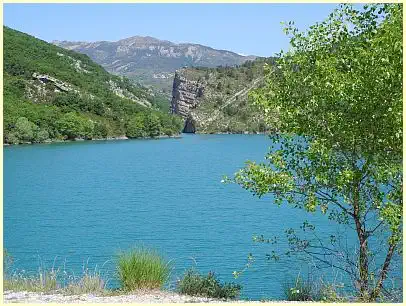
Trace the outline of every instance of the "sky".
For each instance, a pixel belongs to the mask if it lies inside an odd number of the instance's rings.
[[[334,4],[271,4],[191,4],[184,3],[178,4],[144,4],[140,3],[112,4],[32,4],[4,4],[4,25],[31,35],[49,42],[56,40],[81,41],[114,41],[138,35],[143,36],[149,36],[178,43],[196,43],[245,55],[270,56],[289,47],[289,39],[282,31],[281,21],[294,21],[302,31],[316,22],[321,21],[338,5]]]

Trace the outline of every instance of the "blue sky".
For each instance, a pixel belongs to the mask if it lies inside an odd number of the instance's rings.
[[[133,4],[4,4],[4,24],[10,27],[47,41],[58,40],[85,41],[95,41],[102,40],[113,41],[137,35],[154,37],[179,43],[184,42],[197,43],[215,48],[228,50],[243,54],[249,54],[261,56],[270,56],[281,50],[288,48],[289,41],[282,31],[281,21],[294,21],[301,30],[323,19],[335,8],[337,4],[186,4]]]

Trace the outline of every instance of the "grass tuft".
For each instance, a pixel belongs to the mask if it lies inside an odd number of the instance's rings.
[[[119,254],[117,268],[118,276],[124,291],[133,291],[139,289],[153,289],[160,288],[165,284],[169,277],[171,269],[169,263],[160,254],[153,250],[144,248],[136,248],[129,251]]]
[[[48,271],[40,269],[37,275],[31,276],[27,276],[23,273],[19,273],[15,272],[10,277],[4,277],[4,290],[19,291],[42,292],[49,292],[54,291],[60,288],[60,287],[57,281],[57,271],[52,269],[53,270]]]
[[[96,294],[101,294],[106,293],[107,289],[106,288],[106,282],[102,278],[99,271],[96,268],[93,272],[87,269],[83,273],[83,275],[79,278],[75,278],[66,285],[63,289],[64,294],[72,295],[89,294],[89,293]]]
[[[92,272],[88,268],[83,267],[82,275],[78,277],[73,274],[62,271],[53,267],[49,270],[43,267],[40,267],[37,274],[32,275],[27,273],[23,270],[20,271],[16,270],[11,273],[4,273],[3,278],[4,290],[17,292],[22,291],[48,293],[54,293],[56,292],[68,295],[77,295],[90,293],[95,294],[105,294],[107,291],[105,282],[102,278],[97,266]]]
[[[284,293],[287,301],[313,301],[313,293],[314,289],[311,281],[309,281],[303,280],[299,275],[296,280],[292,283],[293,282],[286,282],[283,286]]]

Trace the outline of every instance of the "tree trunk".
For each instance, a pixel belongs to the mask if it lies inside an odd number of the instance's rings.
[[[380,294],[383,287],[383,283],[387,276],[388,270],[389,270],[389,266],[395,250],[396,246],[395,244],[390,244],[387,255],[386,256],[378,281],[375,287],[370,296],[370,301],[373,302],[377,299]]]
[[[368,277],[369,273],[368,254],[367,235],[364,230],[361,223],[359,203],[359,194],[358,181],[354,190],[353,204],[354,206],[353,216],[359,241],[359,274],[360,294],[361,298],[369,298],[369,290]]]
[[[359,220],[356,220],[357,232],[358,234],[360,247],[359,248],[359,275],[360,289],[361,297],[367,297],[369,293],[368,275],[369,275],[368,252],[368,247],[367,242],[364,231],[362,229]]]

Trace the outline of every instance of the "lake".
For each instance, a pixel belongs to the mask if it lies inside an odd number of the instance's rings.
[[[14,258],[16,268],[31,272],[37,271],[40,265],[60,267],[79,275],[84,266],[92,269],[97,265],[109,280],[110,287],[118,286],[114,274],[114,259],[118,252],[140,244],[158,249],[174,266],[171,282],[171,287],[187,268],[194,267],[205,273],[214,270],[222,281],[235,281],[243,285],[242,297],[251,299],[270,298],[283,298],[282,283],[300,274],[306,278],[307,265],[299,261],[283,257],[277,262],[265,260],[265,254],[272,251],[276,246],[254,243],[251,238],[255,234],[284,237],[284,230],[290,227],[298,228],[306,219],[316,224],[323,235],[333,234],[332,225],[324,218],[285,206],[279,207],[273,204],[270,197],[258,199],[238,186],[220,183],[224,175],[232,176],[248,159],[262,162],[270,144],[269,138],[264,135],[195,135],[185,134],[179,139],[75,142],[69,143],[14,146],[4,148],[4,246]],[[231,272],[243,269],[250,251],[256,258],[255,264],[235,280]]]

